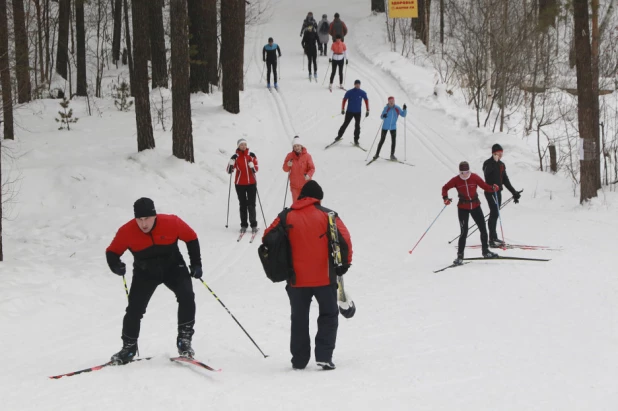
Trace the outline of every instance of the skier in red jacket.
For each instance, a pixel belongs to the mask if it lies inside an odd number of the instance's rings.
[[[328,234],[329,225],[328,214],[332,211],[320,205],[324,193],[317,182],[311,180],[304,185],[298,199],[292,205],[286,217],[286,223],[295,277],[289,281],[286,287],[291,307],[291,333],[290,348],[292,355],[292,364],[294,369],[304,369],[311,358],[311,344],[309,330],[309,313],[312,297],[317,300],[319,307],[318,329],[315,341],[315,358],[318,366],[330,371],[335,368],[332,357],[335,346],[338,325],[337,276],[345,274],[352,262],[352,245],[349,232],[340,218],[335,214],[335,223],[338,231],[342,261],[342,267],[336,267],[330,252]],[[265,232],[264,237],[280,223],[278,216]]]
[[[482,246],[482,255],[486,258],[496,258],[499,256],[488,249],[488,237],[480,201],[477,192],[477,186],[488,192],[494,192],[499,190],[498,185],[491,186],[485,183],[481,177],[471,172],[468,162],[464,161],[459,164],[459,174],[453,178],[442,187],[442,196],[445,205],[449,205],[452,201],[448,196],[448,190],[452,188],[457,189],[459,199],[458,204],[458,215],[461,231],[459,239],[457,257],[452,263],[459,265],[463,264],[464,252],[467,238],[469,217],[472,216],[479,229]]]
[[[282,167],[283,171],[289,173],[289,182],[293,200],[294,201],[299,197],[301,189],[307,181],[311,180],[315,172],[315,168],[312,157],[304,146],[299,136],[295,136],[292,143],[293,151],[287,154]]]
[[[257,190],[255,174],[258,170],[258,160],[255,154],[248,149],[246,140],[242,138],[237,141],[237,148],[236,153],[231,158],[228,164],[227,170],[230,175],[236,169],[236,173],[234,181],[237,194],[239,201],[239,206],[241,222],[241,227],[240,232],[244,233],[249,226],[247,219],[248,214],[251,228],[253,233],[257,232],[256,205],[256,196]]]
[[[148,198],[140,198],[134,204],[134,218],[120,228],[106,252],[107,262],[112,272],[123,277],[126,272],[126,265],[119,259],[127,249],[134,255],[133,276],[129,296],[129,300],[123,322],[122,335],[123,345],[122,350],[112,356],[111,361],[116,364],[124,364],[133,360],[138,350],[137,342],[140,330],[140,323],[151,297],[158,286],[163,284],[174,293],[178,302],[178,327],[177,346],[179,355],[192,358],[194,354],[191,344],[196,311],[191,276],[198,279],[202,277],[202,272],[199,241],[195,232],[185,222],[175,215],[157,214],[152,200]],[[178,239],[186,242],[191,264],[189,271],[178,247]]]

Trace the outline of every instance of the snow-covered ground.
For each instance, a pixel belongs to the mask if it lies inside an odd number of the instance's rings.
[[[18,179],[16,195],[3,231],[6,261],[0,265],[0,395],[3,410],[263,409],[496,410],[614,410],[618,400],[615,382],[618,376],[618,284],[613,261],[618,223],[616,193],[603,193],[588,206],[581,207],[568,179],[537,171],[535,151],[517,138],[476,129],[472,112],[444,96],[434,97],[433,73],[385,50],[382,18],[370,16],[367,0],[314,0],[310,7],[316,17],[339,12],[351,31],[346,39],[350,55],[346,86],[358,77],[369,96],[372,115],[362,123],[361,145],[369,149],[380,125],[379,114],[389,94],[410,107],[407,121],[400,120],[397,154],[415,167],[380,161],[365,167],[365,153],[351,146],[352,125],[343,142],[324,152],[344,118],[339,113],[343,92],[321,86],[328,59],[319,57],[319,84],[307,82],[298,33],[308,7],[303,2],[273,1],[273,19],[249,30],[246,47],[247,81],[239,116],[223,112],[218,94],[192,97],[195,165],[171,157],[171,133],[156,131],[157,150],[136,154],[134,113],[119,113],[110,101],[99,101],[101,116],[87,117],[85,102],[71,102],[79,121],[70,132],[56,130],[57,101],[37,101],[16,114],[21,127],[16,142],[3,142],[15,158],[3,167]],[[239,137],[246,138],[260,160],[258,189],[268,224],[282,208],[286,178],[281,166],[294,134],[301,135],[317,166],[315,178],[325,189],[324,205],[338,211],[352,234],[355,261],[345,280],[359,310],[353,320],[340,319],[334,372],[321,372],[311,363],[305,371],[292,371],[289,359],[289,304],[282,284],[271,284],[263,274],[254,244],[236,242],[237,202],[232,194],[229,230],[225,228],[229,176],[223,171]],[[126,302],[122,281],[108,270],[103,253],[119,226],[132,217],[132,202],[143,195],[153,198],[159,212],[178,214],[197,230],[201,241],[206,281],[269,357],[265,360],[224,309],[198,281],[194,283],[198,310],[194,347],[200,360],[224,370],[220,373],[203,372],[168,362],[167,357],[175,352],[176,301],[164,286],[155,293],[142,324],[141,355],[155,355],[153,360],[52,381],[46,377],[103,363],[121,347],[120,330]],[[456,173],[459,161],[468,160],[477,173],[495,141],[505,147],[505,160],[514,187],[524,190],[520,204],[505,207],[502,216],[507,242],[561,247],[560,251],[502,251],[505,255],[551,258],[547,263],[495,261],[474,263],[433,275],[455,258],[455,248],[447,243],[459,232],[454,204],[446,209],[411,256],[408,252],[442,208],[440,187]],[[259,81],[262,68],[261,49],[270,35],[282,48],[280,92],[269,93]],[[480,250],[469,250],[467,256],[480,256]],[[480,243],[475,233],[468,244]],[[382,154],[391,148],[388,139]]]

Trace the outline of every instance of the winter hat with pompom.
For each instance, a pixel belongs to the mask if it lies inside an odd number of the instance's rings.
[[[302,145],[300,146],[304,147],[304,143],[303,145],[302,141],[299,136],[295,136],[293,139],[292,144],[292,146],[297,145]]]
[[[243,143],[247,144],[247,143],[246,139],[242,138],[240,138],[237,142],[237,148],[239,148],[239,146]]]

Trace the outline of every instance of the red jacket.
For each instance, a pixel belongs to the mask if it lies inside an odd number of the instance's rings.
[[[201,259],[198,239],[196,233],[185,222],[175,215],[158,214],[153,229],[148,233],[142,232],[134,218],[120,228],[112,242],[106,251],[107,260],[110,268],[120,263],[120,258],[127,249],[134,255],[134,270],[153,275],[161,276],[168,270],[186,269],[185,263],[177,244],[178,240],[183,240],[187,245],[192,266],[201,266]]]
[[[308,180],[305,179],[305,174],[311,178],[314,175],[315,167],[311,156],[303,146],[301,154],[299,154],[293,151],[288,154],[284,160],[283,169],[286,172],[290,172],[290,187],[298,189],[301,189]],[[288,167],[287,163],[291,160],[293,161],[292,167]]]
[[[331,210],[322,207],[317,199],[307,197],[296,201],[292,204],[291,209],[286,218],[286,223],[289,227],[288,234],[292,252],[293,267],[296,275],[291,284],[295,287],[317,287],[336,283],[336,273],[328,242],[328,214]],[[337,216],[335,220],[339,233],[340,247],[343,265],[347,266],[351,265],[353,250],[349,232],[341,219]],[[264,233],[264,237],[280,223],[278,216]]]
[[[480,206],[480,201],[477,192],[477,187],[481,187],[485,191],[494,192],[493,187],[484,182],[482,178],[476,174],[472,173],[467,180],[464,180],[458,175],[453,178],[443,186],[442,191],[443,198],[448,196],[448,190],[452,188],[456,188],[458,193],[459,200],[458,204],[458,208],[471,210]]]
[[[235,168],[236,172],[234,183],[237,185],[249,185],[256,184],[255,177],[248,164],[251,160],[254,164],[255,172],[257,172],[259,168],[258,164],[258,160],[254,153],[250,152],[248,148],[244,151],[237,149],[235,155],[230,158],[236,161],[233,167],[228,164],[228,173]]]

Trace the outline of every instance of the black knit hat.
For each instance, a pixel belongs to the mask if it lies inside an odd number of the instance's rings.
[[[470,171],[470,167],[468,162],[466,161],[461,161],[459,165],[459,171]]]
[[[498,151],[503,151],[503,149],[501,145],[496,143],[492,147],[492,154]]]
[[[299,195],[298,199],[309,197],[317,199],[322,200],[324,195],[321,187],[315,180],[310,180],[303,186]]]
[[[145,217],[156,216],[156,211],[153,200],[144,197],[137,200],[134,204],[134,210],[135,218],[140,218]]]

